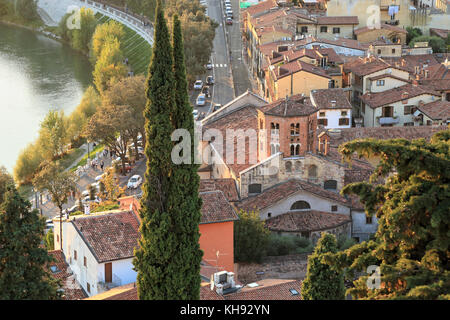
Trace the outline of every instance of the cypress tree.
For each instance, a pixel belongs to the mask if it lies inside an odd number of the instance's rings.
[[[180,294],[178,279],[179,275],[174,273],[177,264],[182,264],[186,261],[176,261],[174,258],[178,249],[176,231],[174,225],[175,220],[171,213],[172,207],[170,201],[174,197],[169,197],[170,189],[170,177],[172,169],[171,156],[172,143],[171,136],[173,129],[170,116],[173,110],[174,98],[173,59],[171,41],[162,6],[160,0],[157,5],[156,14],[153,52],[148,74],[146,93],[147,97],[147,103],[144,113],[146,120],[145,128],[147,137],[145,150],[147,158],[147,166],[140,213],[142,221],[140,231],[142,236],[139,242],[140,248],[135,251],[134,265],[137,272],[137,286],[139,299],[143,300],[158,299],[178,299]]]
[[[302,284],[301,294],[304,300],[341,300],[345,298],[345,294],[344,277],[343,272],[336,271],[330,266],[322,262],[322,255],[326,253],[335,253],[338,251],[336,239],[334,235],[327,233],[323,233],[316,246],[312,255],[308,259],[308,264],[306,277]]]
[[[39,217],[37,210],[30,210],[31,206],[30,202],[21,198],[14,186],[9,186],[5,196],[5,200],[0,207],[0,300],[34,300],[38,299],[42,300],[55,299],[59,298],[57,283],[44,268],[52,259],[44,248],[39,247],[44,237],[44,230],[45,220]]]
[[[175,264],[173,272],[177,282],[179,291],[178,299],[199,299],[200,285],[200,265],[203,253],[199,246],[199,225],[201,217],[201,200],[198,193],[199,184],[198,165],[194,163],[194,156],[191,151],[190,157],[190,163],[173,164],[173,172],[171,178],[171,184],[170,201],[173,205],[173,215],[178,248],[173,260],[184,262]],[[184,50],[180,20],[176,14],[173,18],[173,45],[175,92],[175,102],[172,114],[172,122],[175,129],[186,129],[190,134],[190,144],[192,151],[194,144],[194,122],[192,113],[193,109],[189,102],[184,57]]]

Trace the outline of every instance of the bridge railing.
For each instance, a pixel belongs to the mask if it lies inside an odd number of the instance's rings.
[[[127,11],[120,7],[107,4],[102,1],[84,0],[77,0],[80,2],[80,6],[91,8],[100,13],[122,23],[132,29],[145,39],[149,43],[153,46],[153,24],[144,16],[138,15],[127,10]]]

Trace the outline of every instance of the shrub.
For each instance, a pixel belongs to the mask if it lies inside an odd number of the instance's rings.
[[[311,241],[309,239],[302,237],[287,235],[270,234],[269,241],[267,248],[267,255],[272,256],[279,256],[299,253],[312,252],[313,248]]]
[[[82,215],[85,213],[81,211],[76,211],[70,214],[70,216],[73,216]]]
[[[51,251],[55,249],[54,246],[54,234],[52,229],[51,229],[47,232],[46,236],[45,241],[46,239],[46,246],[48,251]]]

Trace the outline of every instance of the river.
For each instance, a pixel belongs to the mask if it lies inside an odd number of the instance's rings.
[[[4,165],[11,173],[19,154],[27,145],[37,139],[40,123],[49,110],[63,110],[67,116],[80,102],[84,91],[92,82],[92,67],[86,57],[74,51],[68,46],[26,29],[0,24],[0,166]]]

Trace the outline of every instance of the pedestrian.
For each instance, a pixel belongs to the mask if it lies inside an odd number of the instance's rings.
[[[104,161],[102,160],[100,164],[101,169],[103,172],[104,165]]]

